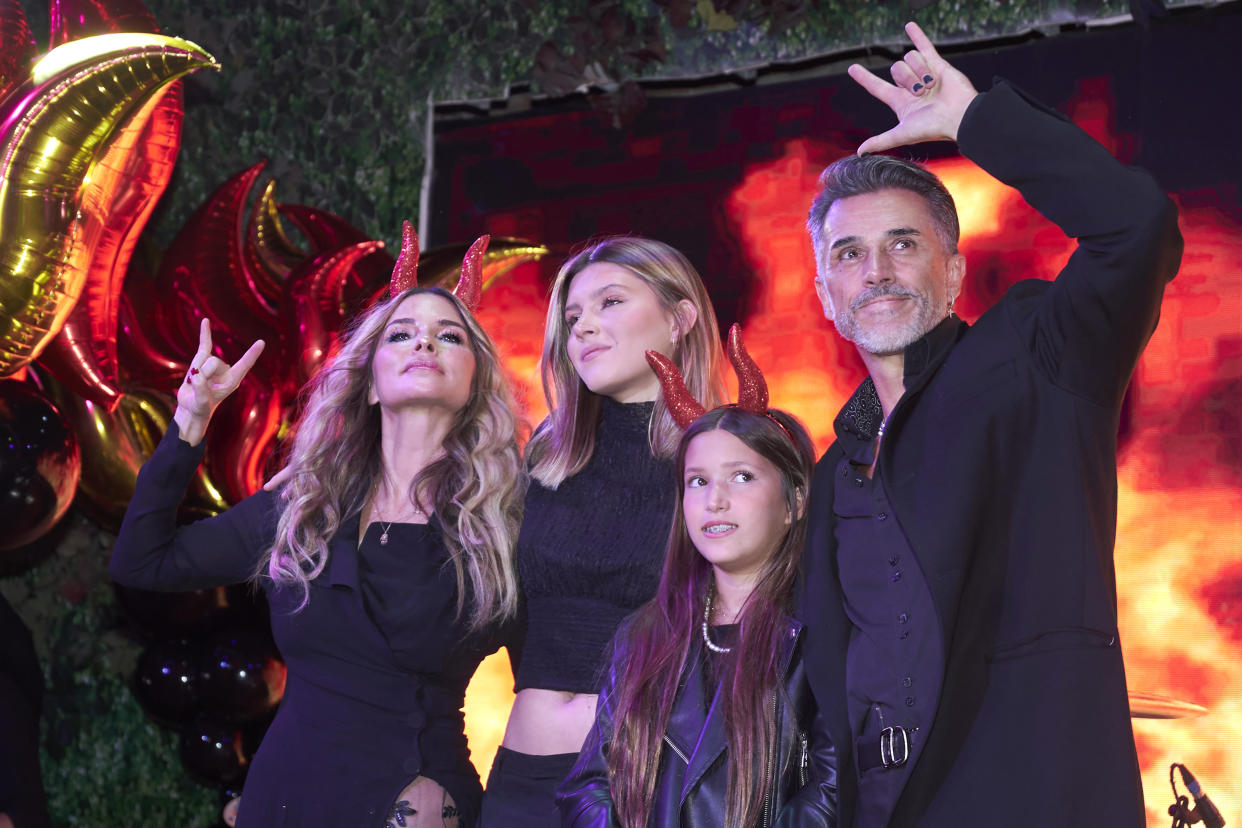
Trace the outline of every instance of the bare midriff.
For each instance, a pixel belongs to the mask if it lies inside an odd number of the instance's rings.
[[[534,688],[527,688],[518,692],[513,705],[502,744],[510,750],[531,755],[551,755],[578,752],[595,720],[598,695]]]

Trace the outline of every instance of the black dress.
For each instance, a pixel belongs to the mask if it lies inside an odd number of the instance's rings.
[[[286,826],[380,826],[398,793],[418,775],[439,783],[455,800],[465,825],[473,825],[482,792],[478,776],[470,763],[461,708],[467,683],[481,660],[504,643],[501,628],[474,635],[467,634],[468,603],[461,619],[456,618],[457,580],[435,518],[428,524],[392,524],[387,545],[379,544],[380,526],[372,524],[358,547],[359,516],[355,515],[331,538],[328,565],[310,584],[308,605],[298,613],[293,592],[260,578],[271,608],[272,633],[289,669],[284,699],[249,769],[237,824],[243,828]],[[276,494],[261,491],[219,516],[183,527],[175,526],[175,511],[204,451],[180,440],[174,423],[141,472],[109,566],[115,580],[139,588],[179,591],[245,581],[274,540],[279,504]]]

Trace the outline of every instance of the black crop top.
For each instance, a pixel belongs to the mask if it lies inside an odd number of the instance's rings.
[[[646,433],[654,403],[620,404],[604,397],[594,453],[586,466],[553,491],[532,480],[526,499],[524,519],[517,546],[517,564],[526,604],[527,628],[515,689],[538,688],[583,693],[597,693],[607,648],[623,617],[654,596],[663,564],[675,499],[673,463],[653,458]]]

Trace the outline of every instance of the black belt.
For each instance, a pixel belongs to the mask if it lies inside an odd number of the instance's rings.
[[[858,768],[861,773],[876,768],[894,769],[905,765],[909,757],[914,734],[918,731],[918,727],[907,729],[901,726],[893,726],[882,729],[878,740],[863,742],[857,745]]]

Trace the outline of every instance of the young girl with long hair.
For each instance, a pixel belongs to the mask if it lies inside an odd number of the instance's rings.
[[[258,342],[232,367],[213,355],[209,324],[203,320],[199,350],[179,392],[174,422],[141,472],[109,568],[121,583],[148,589],[185,590],[255,579],[268,597],[273,634],[288,668],[284,700],[250,766],[237,824],[245,828],[280,826],[469,826],[477,816],[482,787],[469,761],[461,710],[466,684],[482,658],[499,647],[518,608],[514,552],[525,478],[515,441],[515,422],[496,349],[471,313],[478,298],[478,247],[467,258],[458,292],[413,287],[414,242],[409,231],[389,297],[361,315],[343,340],[338,353],[312,380],[279,492],[261,491],[214,518],[178,528],[176,508],[204,453],[203,437],[213,411],[238,385],[263,348]]]
[[[502,744],[488,780],[481,824],[490,828],[556,825],[555,788],[570,770],[594,719],[596,695],[608,644],[622,619],[654,594],[663,560],[663,545],[674,514],[672,461],[680,432],[664,403],[658,399],[659,384],[644,355],[654,349],[678,364],[694,394],[714,404],[723,399],[717,321],[700,276],[683,255],[661,242],[633,236],[598,240],[564,263],[551,290],[541,374],[550,413],[526,447],[531,478],[518,545],[518,567],[527,618],[525,641],[515,675],[517,694]]]
[[[772,825],[813,772],[820,784],[806,793],[817,797],[832,789],[833,750],[826,740],[809,741],[815,708],[801,665],[800,625],[792,616],[793,593],[805,536],[805,507],[814,458],[809,435],[791,415],[767,408],[767,388],[741,347],[735,327],[729,350],[739,367],[740,403],[706,411],[692,399],[667,361],[662,361],[667,403],[687,425],[677,453],[677,508],[657,595],[629,618],[618,633],[597,709],[597,719],[578,762],[558,794],[564,827],[726,826],[736,828]],[[817,801],[802,819],[790,805],[784,818],[791,824],[829,824],[833,806]]]

